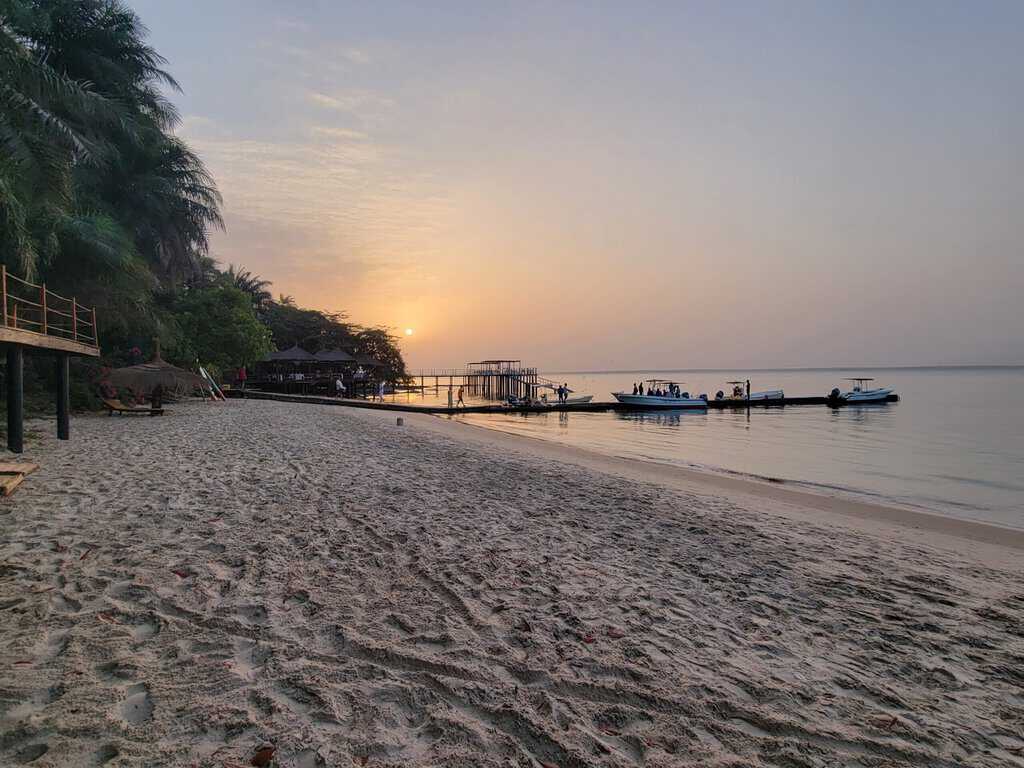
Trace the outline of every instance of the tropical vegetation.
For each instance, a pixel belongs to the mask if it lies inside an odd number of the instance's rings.
[[[97,308],[100,342],[109,365],[131,361],[130,349],[149,348],[158,337],[167,358],[187,366],[198,360],[222,371],[253,362],[273,347],[300,343],[313,349],[335,344],[384,361],[391,379],[403,378],[406,369],[393,339],[384,329],[366,329],[347,322],[343,315],[298,308],[288,296],[274,301],[267,281],[238,265],[221,270],[210,253],[210,233],[224,226],[219,191],[203,161],[174,133],[180,118],[169,96],[180,90],[162,57],[151,46],[140,18],[121,0],[0,0],[0,260],[11,271]]]

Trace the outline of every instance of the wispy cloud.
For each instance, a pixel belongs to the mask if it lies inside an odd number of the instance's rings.
[[[193,115],[185,121],[184,134],[213,171],[222,192],[230,231],[217,241],[223,261],[252,261],[254,242],[250,229],[262,232],[256,253],[265,253],[270,242],[276,250],[276,258],[262,257],[253,265],[265,271],[259,260],[281,269],[291,262],[304,275],[303,281],[318,291],[335,282],[362,282],[375,273],[386,273],[391,282],[418,271],[418,266],[435,246],[436,235],[448,219],[453,205],[445,190],[430,174],[409,165],[396,150],[380,144],[364,132],[315,124],[309,125],[306,134],[289,141],[268,141],[228,135],[215,121]]]
[[[307,93],[307,98],[311,104],[330,110],[342,111],[357,114],[362,114],[368,111],[375,112],[392,109],[396,106],[393,100],[365,90],[355,90],[345,91],[329,94],[312,90]]]
[[[368,135],[363,132],[345,128],[315,125],[310,128],[311,133],[314,137],[321,138],[326,138],[330,140],[340,140],[363,141],[368,139]]]

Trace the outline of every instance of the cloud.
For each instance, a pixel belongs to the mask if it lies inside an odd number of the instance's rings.
[[[311,25],[307,22],[301,20],[282,17],[278,17],[274,23],[280,29],[290,31],[308,32],[312,30]]]
[[[382,111],[391,111],[395,106],[395,101],[369,91],[361,90],[352,90],[329,94],[311,90],[307,94],[308,101],[315,106],[330,110],[341,111],[359,115],[367,113],[378,113]]]
[[[287,265],[287,273],[302,273],[302,282],[317,293],[344,277],[350,289],[377,273],[381,282],[407,282],[433,254],[439,232],[450,218],[453,204],[444,188],[432,175],[408,162],[398,151],[361,132],[315,124],[309,125],[305,134],[292,140],[271,141],[232,137],[207,118],[192,116],[185,122],[186,138],[211,169],[223,195],[229,231],[215,241],[221,260],[255,264],[272,279],[281,279],[264,265]],[[277,252],[279,259],[271,259],[269,251]],[[262,243],[254,253],[253,241]]]
[[[363,132],[350,129],[317,125],[313,125],[309,130],[314,137],[335,140],[363,141],[368,139],[368,135]]]
[[[199,137],[228,137],[232,134],[227,127],[208,117],[194,114],[183,115],[177,133],[192,139]]]

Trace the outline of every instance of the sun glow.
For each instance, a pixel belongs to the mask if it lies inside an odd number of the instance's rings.
[[[412,336],[414,332],[415,331],[411,328],[406,328],[404,332],[406,336]]]

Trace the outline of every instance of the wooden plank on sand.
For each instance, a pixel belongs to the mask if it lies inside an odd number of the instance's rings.
[[[27,475],[32,473],[39,468],[38,464],[30,462],[0,462],[0,474],[20,474]]]
[[[21,483],[25,479],[26,475],[19,473],[17,474],[8,474],[0,475],[0,490],[5,497],[10,495]]]

